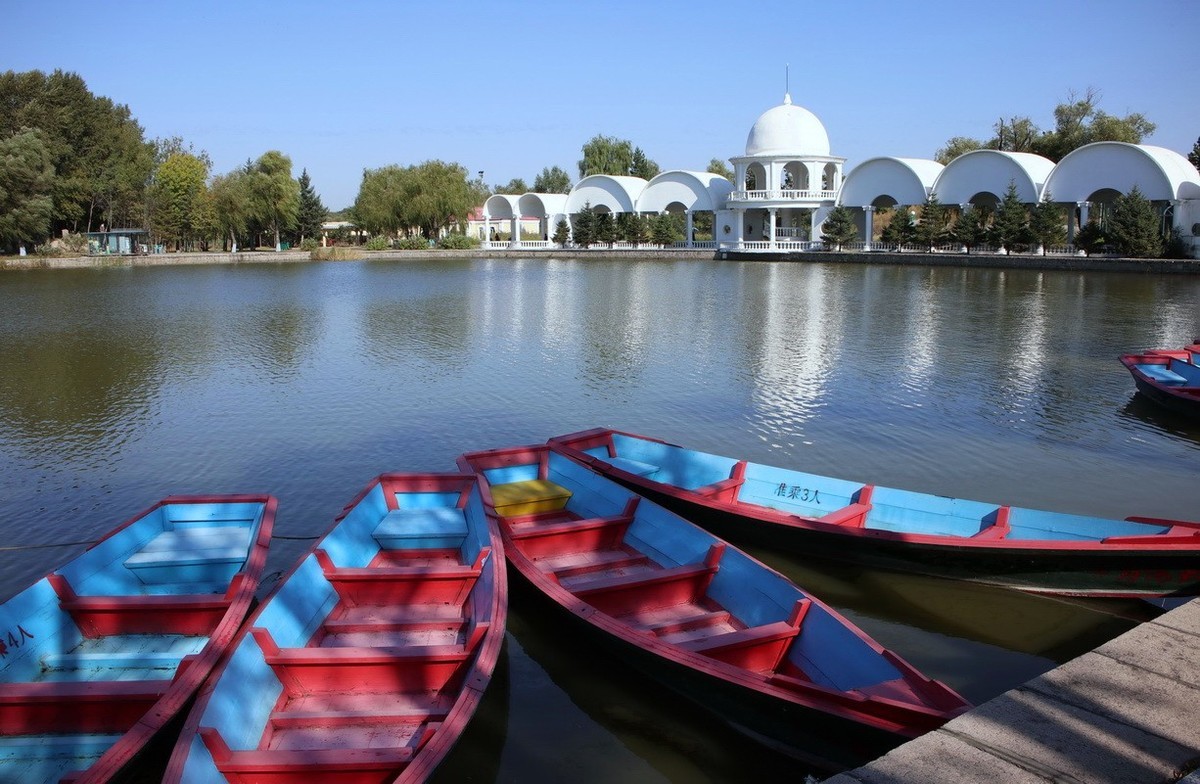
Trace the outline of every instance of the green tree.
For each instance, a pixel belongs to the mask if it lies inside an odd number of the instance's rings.
[[[583,145],[582,151],[583,157],[578,163],[579,177],[583,178],[591,175],[602,174],[617,176],[629,175],[634,162],[634,149],[631,141],[598,135]]]
[[[1138,187],[1134,186],[1129,193],[1121,195],[1115,200],[1107,223],[1106,232],[1109,240],[1118,252],[1125,256],[1135,258],[1159,257],[1163,249],[1163,239],[1160,229],[1160,218],[1151,202],[1145,198]]]
[[[156,237],[175,244],[181,251],[196,238],[203,221],[200,211],[206,198],[207,164],[195,155],[180,152],[170,154],[157,169],[151,189],[152,194],[151,229]]]
[[[144,140],[142,127],[134,121],[127,106],[114,104],[110,99],[93,95],[79,75],[58,70],[48,75],[40,71],[0,73],[0,138],[8,138],[27,128],[40,130],[54,170],[52,228],[91,229],[95,224],[128,220],[140,214],[151,169],[151,149]]]
[[[552,237],[553,242],[564,248],[570,239],[570,227],[565,218],[560,218],[557,224]]]
[[[973,138],[961,136],[956,136],[951,138],[940,148],[936,152],[934,157],[937,162],[946,165],[956,158],[968,152],[984,148],[984,142]]]
[[[1064,244],[1066,239],[1065,213],[1060,207],[1052,202],[1050,194],[1045,192],[1042,199],[1031,211],[1029,226],[1033,240],[1041,247],[1044,254],[1046,248]]]
[[[297,245],[301,244],[306,238],[314,238],[321,234],[321,225],[326,221],[327,209],[312,185],[306,167],[298,179],[299,191],[299,203],[296,222],[296,231]]]
[[[1029,117],[1012,117],[1008,120],[1000,118],[993,127],[995,134],[989,148],[1003,151],[1032,153],[1042,133]]]
[[[635,244],[642,244],[648,239],[649,233],[645,217],[637,213],[621,213],[616,216],[616,235],[619,240]]]
[[[498,187],[493,191],[497,194],[512,195],[522,195],[530,191],[523,178],[512,178],[506,185]]]
[[[534,181],[533,192],[538,193],[569,194],[572,186],[569,175],[557,165],[552,167],[543,168],[542,172],[538,174]]]
[[[33,129],[25,129],[14,135],[0,138],[0,249],[12,250],[29,242],[36,242],[45,238],[49,231],[54,212],[54,171],[49,150],[42,133]]]
[[[595,211],[588,202],[579,212],[575,214],[572,222],[574,243],[579,246],[587,249],[596,240],[596,232],[597,216]]]
[[[915,241],[930,250],[937,244],[947,238],[947,218],[946,209],[934,193],[930,193],[922,208],[920,219],[915,227],[914,236]]]
[[[273,233],[275,248],[280,248],[281,234],[295,224],[298,216],[300,201],[300,186],[292,176],[290,158],[279,151],[271,150],[259,157],[252,167],[249,183],[251,213],[266,230]]]
[[[900,245],[911,244],[915,239],[915,223],[907,206],[903,205],[896,205],[891,211],[891,216],[889,221],[882,231],[880,237],[881,241],[888,244]]]
[[[650,180],[660,172],[660,168],[657,163],[648,159],[640,147],[636,147],[633,152],[631,164],[628,173],[631,176],[638,177],[646,180]]]
[[[1042,135],[1034,146],[1034,151],[1056,162],[1072,151],[1084,145],[1100,141],[1115,141],[1139,143],[1156,129],[1156,125],[1139,113],[1130,114],[1122,118],[1107,114],[1096,107],[1100,97],[1099,91],[1089,88],[1081,98],[1070,92],[1067,101],[1058,105],[1054,110],[1055,129]]]
[[[992,228],[995,243],[1012,253],[1021,245],[1030,241],[1029,226],[1029,216],[1025,204],[1020,201],[1015,183],[1011,181],[996,213]]]
[[[211,197],[214,222],[218,235],[229,238],[229,247],[231,251],[236,251],[239,238],[245,236],[248,230],[251,210],[248,177],[242,168],[228,174],[215,177],[209,189]]]
[[[1200,138],[1198,138],[1191,151],[1187,156],[1189,161],[1191,162],[1193,166],[1200,170]]]
[[[614,219],[612,213],[608,212],[605,212],[596,214],[594,238],[597,243],[611,245],[616,239],[616,229]]]
[[[969,254],[970,249],[984,243],[988,235],[987,221],[989,216],[986,211],[969,204],[966,209],[960,213],[953,227],[953,236],[967,248]]]
[[[406,183],[410,175],[409,170],[395,164],[365,171],[352,210],[352,221],[370,234],[395,236],[402,230],[408,229],[402,217],[403,203],[408,187]]]
[[[456,163],[449,163],[438,160],[430,160],[409,168],[402,200],[400,204],[400,219],[403,226],[417,228],[425,239],[436,239],[441,231],[455,226],[460,231],[465,231],[467,217],[482,201],[469,181],[466,168]]]
[[[668,246],[681,239],[683,235],[679,230],[676,222],[669,213],[662,213],[650,218],[650,234],[652,243],[664,246]]]
[[[706,171],[723,177],[733,183],[735,174],[723,160],[716,158],[712,158],[707,166]]]
[[[843,206],[838,206],[831,211],[822,225],[822,232],[821,239],[828,249],[835,250],[840,250],[842,246],[855,240],[858,235],[858,230],[854,222],[853,215],[849,209]]]
[[[1083,250],[1089,256],[1096,252],[1101,250],[1109,243],[1105,230],[1098,221],[1088,221],[1076,234],[1074,242],[1075,246]]]

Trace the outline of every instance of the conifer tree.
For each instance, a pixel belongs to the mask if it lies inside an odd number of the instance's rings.
[[[1142,194],[1138,187],[1134,186],[1129,193],[1118,197],[1114,203],[1107,227],[1108,239],[1122,255],[1134,258],[1159,257],[1163,249],[1163,242],[1159,227],[1160,219],[1154,207]]]
[[[597,215],[595,222],[595,235],[594,239],[598,243],[611,245],[616,240],[616,229],[612,213],[605,212]]]
[[[596,234],[596,214],[590,203],[586,203],[583,209],[575,215],[572,224],[574,241],[576,245],[585,248],[589,247],[592,243],[597,241]]]
[[[973,205],[968,205],[966,210],[962,211],[953,227],[953,233],[956,239],[966,247],[969,254],[970,249],[985,242],[988,231],[986,224],[987,215],[984,211]]]
[[[1015,182],[1010,180],[1009,185],[997,211],[992,228],[996,244],[1013,253],[1020,244],[1027,243],[1030,239],[1028,225],[1028,213],[1026,207],[1020,200]]]
[[[1047,247],[1062,245],[1066,238],[1065,217],[1062,209],[1051,201],[1050,194],[1045,192],[1042,199],[1033,209],[1031,213],[1029,227],[1033,240],[1040,245],[1044,254]]]
[[[911,216],[906,205],[896,205],[892,210],[891,219],[881,233],[881,241],[888,244],[899,245],[909,244],[913,241],[915,232]]]
[[[945,207],[941,203],[936,194],[930,193],[922,209],[921,217],[915,228],[915,239],[921,245],[930,250],[945,237],[947,220]]]
[[[662,213],[652,218],[650,227],[651,241],[655,244],[664,246],[668,246],[675,242],[679,237],[675,224],[669,213]]]
[[[552,240],[557,244],[565,247],[570,238],[570,228],[565,218],[560,218],[553,233]]]
[[[1089,256],[1100,250],[1107,244],[1108,240],[1104,230],[1098,221],[1090,221],[1077,232],[1074,242],[1075,246],[1081,249]]]
[[[851,213],[849,209],[843,206],[838,206],[831,211],[822,225],[822,233],[821,238],[827,249],[840,250],[843,245],[854,241],[858,235],[858,231]]]
[[[315,238],[320,234],[322,223],[326,221],[327,210],[311,183],[306,167],[298,179],[300,190],[300,199],[297,220],[297,233],[298,241],[302,242],[307,238]]]

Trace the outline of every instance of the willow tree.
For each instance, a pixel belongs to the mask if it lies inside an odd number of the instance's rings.
[[[392,165],[372,170],[365,170],[353,211],[357,223],[369,232],[376,234],[388,234],[420,232],[427,239],[436,238],[442,230],[455,225],[464,225],[468,214],[479,204],[480,194],[468,179],[467,169],[459,164],[434,160],[407,167]]]
[[[265,153],[255,161],[249,173],[249,188],[251,215],[274,234],[274,243],[277,250],[280,246],[281,233],[297,221],[300,203],[300,186],[292,176],[292,160],[281,152],[273,150]]]
[[[10,249],[43,239],[48,235],[54,210],[53,192],[54,172],[49,151],[41,131],[26,129],[8,138],[0,138],[0,249]]]

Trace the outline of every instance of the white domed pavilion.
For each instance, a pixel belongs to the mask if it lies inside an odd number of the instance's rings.
[[[719,242],[736,242],[742,248],[776,250],[780,243],[804,241],[815,235],[824,217],[833,206],[841,183],[844,158],[832,156],[828,135],[821,121],[811,111],[792,103],[789,93],[783,103],[764,112],[754,123],[747,138],[744,155],[730,158],[735,168],[735,189],[728,197],[725,210],[718,213],[716,231]]]

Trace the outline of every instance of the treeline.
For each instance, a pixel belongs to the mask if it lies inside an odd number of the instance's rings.
[[[51,73],[10,71],[0,74],[0,250],[10,251],[27,244],[39,244],[65,230],[76,234],[119,227],[149,229],[154,242],[176,249],[206,247],[215,240],[229,247],[260,244],[268,238],[276,244],[317,236],[327,213],[305,172],[293,179],[291,158],[278,151],[269,151],[228,173],[213,176],[211,159],[178,137],[148,140],[127,106],[93,95],[79,75],[58,70]]]

